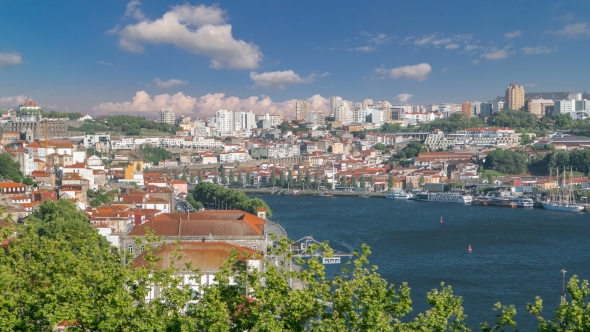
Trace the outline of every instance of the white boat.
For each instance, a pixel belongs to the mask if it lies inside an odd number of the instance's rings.
[[[569,212],[580,212],[584,210],[584,206],[575,202],[575,198],[572,187],[571,182],[568,186],[566,179],[566,171],[564,166],[563,181],[560,186],[555,192],[554,190],[550,191],[547,201],[542,202],[543,207],[549,210]],[[557,169],[557,178],[559,181],[559,169]],[[570,170],[570,179],[572,178],[571,173],[571,167]]]
[[[413,197],[413,195],[402,191],[394,191],[387,194],[386,194],[385,198],[388,199],[403,200],[407,200]]]
[[[528,198],[516,197],[517,198],[512,198],[511,201],[517,204],[518,207],[525,208],[533,208],[534,206],[534,202],[532,199]]]
[[[469,195],[464,195],[460,193],[443,192],[441,193],[420,193],[415,195],[413,199],[416,200],[422,201],[437,202],[452,203],[467,204],[471,204],[473,200],[473,197]]]

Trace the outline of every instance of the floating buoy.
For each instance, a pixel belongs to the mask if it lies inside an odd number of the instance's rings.
[[[471,245],[468,245],[468,252],[472,252],[472,250]]]
[[[443,218],[441,215],[440,219],[440,223],[443,223]]]

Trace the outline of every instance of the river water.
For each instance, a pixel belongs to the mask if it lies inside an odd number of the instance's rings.
[[[371,247],[370,263],[379,266],[379,272],[388,282],[398,285],[406,280],[411,288],[415,314],[427,310],[426,293],[439,286],[441,281],[452,286],[455,294],[463,297],[467,321],[472,329],[479,330],[479,322],[493,323],[494,316],[493,305],[497,302],[516,305],[518,328],[522,331],[536,330],[536,319],[526,311],[526,304],[534,302],[536,295],[544,299],[544,317],[551,318],[560,298],[562,289],[562,269],[567,270],[566,277],[576,274],[582,279],[590,279],[590,255],[589,251],[590,214],[553,211],[538,209],[515,209],[496,207],[468,206],[457,204],[346,197],[280,196],[264,195],[259,197],[267,202],[273,213],[272,220],[282,225],[294,241],[310,234],[318,241],[328,240],[334,249],[348,252],[359,249],[363,243]],[[337,272],[340,267],[329,265],[329,271]],[[473,252],[467,250],[470,244]]]

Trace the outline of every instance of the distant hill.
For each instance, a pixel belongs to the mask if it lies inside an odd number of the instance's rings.
[[[561,100],[566,99],[569,93],[570,92],[525,92],[525,99],[536,99],[543,98],[541,99]],[[582,92],[582,99],[590,99],[590,94],[586,92]],[[505,101],[505,96],[499,96],[494,99],[494,101]]]

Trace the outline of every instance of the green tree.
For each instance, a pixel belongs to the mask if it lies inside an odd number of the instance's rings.
[[[222,201],[236,209],[248,212],[255,215],[257,214],[256,210],[261,207],[266,209],[268,218],[272,216],[272,212],[266,203],[262,200],[258,198],[251,199],[243,192],[210,183],[203,182],[196,185],[193,194],[194,199],[197,201],[208,204],[214,204],[214,202]]]
[[[281,170],[280,173],[279,177],[278,186],[282,188],[286,187],[286,181],[285,174],[283,170]]]
[[[220,176],[221,184],[226,185],[228,183],[225,172],[225,166],[224,168],[223,165],[220,168]]]
[[[566,113],[567,114],[557,114],[553,115],[553,118],[555,122],[555,126],[560,129],[567,129],[571,128],[573,124],[573,119],[572,121],[571,115]]]
[[[567,166],[570,166],[570,156],[568,152],[564,150],[556,150],[550,155],[549,160],[549,164],[548,166],[553,169],[558,168],[562,169]]]
[[[350,186],[353,188],[357,188],[358,186],[357,178],[353,176],[351,177]]]
[[[394,180],[393,175],[390,171],[388,178],[388,189],[391,190],[394,186]]]
[[[0,178],[6,180],[10,180],[15,182],[19,182],[19,183],[23,181],[23,176],[20,170],[20,163],[13,161],[9,154],[4,152],[0,154]]]
[[[386,146],[382,143],[379,143],[375,144],[374,148],[379,151],[382,151],[386,149]]]
[[[360,178],[360,182],[359,183],[361,189],[362,187],[364,191],[366,188],[366,184],[364,175],[363,174]]]
[[[274,188],[276,185],[276,181],[277,181],[276,177],[276,173],[274,169],[271,169],[271,172],[269,181],[269,185]]]
[[[199,172],[197,178],[197,183],[201,183],[203,180],[202,175],[203,174]]]
[[[193,196],[187,195],[187,201],[190,205],[195,211],[199,211],[203,209],[204,207],[202,203],[195,200],[195,199]]]
[[[307,169],[306,172],[304,182],[305,188],[309,189],[310,187],[311,189],[311,178],[309,169]]]
[[[236,185],[236,183],[235,174],[233,169],[230,169],[229,178],[228,184],[229,183],[231,185]]]
[[[182,181],[186,181],[188,182],[187,174],[188,170],[187,169],[183,170],[183,172],[181,178]]]
[[[526,133],[525,133],[521,135],[521,144],[523,145],[527,145],[531,143],[531,139],[529,135]]]
[[[526,153],[519,151],[504,150],[500,149],[497,149],[490,152],[487,156],[484,165],[487,169],[493,169],[501,173],[510,174],[522,174],[526,172],[528,163],[528,156]]]

